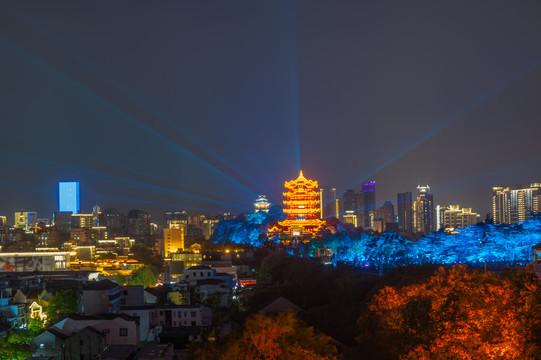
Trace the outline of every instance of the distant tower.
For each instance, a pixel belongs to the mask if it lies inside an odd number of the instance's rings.
[[[80,209],[79,196],[79,182],[58,182],[59,198],[59,212],[70,212],[73,214],[78,214]]]
[[[99,226],[99,217],[101,213],[101,211],[100,207],[96,204],[93,208],[93,213],[92,211],[93,219],[93,226],[95,227]]]
[[[259,195],[259,197],[254,201],[255,212],[264,211],[262,212],[268,213],[271,205],[271,203],[267,200],[266,195]]]
[[[336,196],[336,188],[320,188],[320,203],[321,209],[320,214],[320,218],[334,217],[338,218],[339,214],[338,205],[338,200]]]
[[[430,187],[428,186],[418,186],[418,195],[413,205],[414,225],[414,229],[416,233],[424,235],[436,230],[435,208],[433,202],[433,196],[430,191]]]
[[[290,181],[286,181],[284,185],[288,191],[283,193],[286,198],[283,202],[287,208],[283,210],[287,217],[285,220],[279,222],[273,228],[269,229],[269,233],[284,233],[294,237],[301,237],[305,235],[314,236],[326,222],[318,218],[320,213],[319,204],[319,194],[316,190],[319,182],[311,180],[305,178],[301,170],[298,178]]]

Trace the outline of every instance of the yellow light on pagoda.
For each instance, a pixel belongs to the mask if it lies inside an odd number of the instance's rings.
[[[288,191],[283,193],[286,198],[283,202],[286,207],[283,212],[288,215],[285,220],[279,222],[273,228],[269,229],[269,233],[287,233],[294,237],[301,236],[307,234],[314,236],[326,222],[318,218],[320,211],[319,206],[320,202],[319,197],[318,182],[305,178],[301,169],[299,178],[284,182],[284,186]]]

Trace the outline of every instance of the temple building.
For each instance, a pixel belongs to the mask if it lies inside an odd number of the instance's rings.
[[[285,220],[279,222],[269,230],[270,234],[282,233],[288,235],[293,238],[302,238],[308,236],[314,236],[323,226],[325,222],[319,218],[320,210],[319,206],[320,202],[319,197],[318,182],[304,178],[302,169],[298,178],[290,181],[286,181],[284,185],[288,191],[282,194],[287,198],[283,202],[286,207],[283,212],[287,215]]]
[[[262,211],[268,213],[271,205],[271,203],[267,200],[266,195],[260,195],[255,201],[254,205],[255,211],[256,212]]]

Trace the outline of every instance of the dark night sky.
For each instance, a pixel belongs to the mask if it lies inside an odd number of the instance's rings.
[[[491,186],[541,181],[541,100],[541,2],[535,1],[370,2],[310,1],[231,2],[227,1],[143,2],[0,2],[0,212],[12,223],[14,210],[38,210],[38,217],[49,217],[56,208],[56,181],[79,180],[83,210],[97,203],[102,207],[142,208],[161,218],[164,209],[199,209],[241,211],[251,207],[257,193],[266,193],[274,202],[282,201],[283,181],[297,177],[299,162],[306,176],[342,191],[370,178],[377,181],[377,202],[396,201],[396,192],[413,191],[419,183],[431,185],[437,205],[460,204],[484,215],[491,207]]]

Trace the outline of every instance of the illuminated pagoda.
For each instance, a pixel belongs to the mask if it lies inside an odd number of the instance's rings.
[[[266,195],[259,195],[259,196],[255,201],[254,203],[255,211],[256,212],[262,211],[268,213],[271,205],[271,203],[267,200]]]
[[[279,222],[268,231],[271,234],[281,233],[290,235],[292,237],[302,237],[306,235],[314,236],[326,222],[318,218],[320,212],[319,205],[319,197],[318,182],[304,178],[302,169],[298,178],[290,181],[286,181],[284,185],[288,191],[282,194],[287,198],[283,202],[287,208],[283,210],[287,215],[286,219]]]

